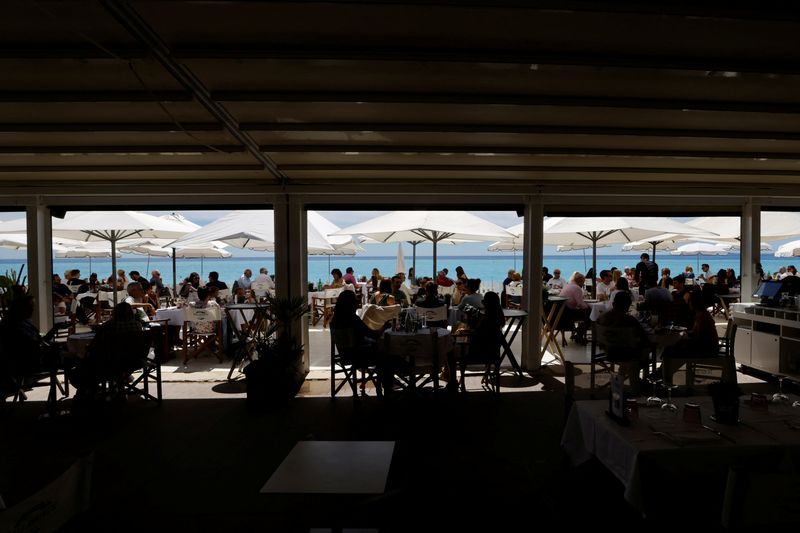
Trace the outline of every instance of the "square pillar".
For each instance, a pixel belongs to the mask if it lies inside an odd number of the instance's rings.
[[[276,292],[277,298],[301,298],[307,302],[307,215],[303,205],[296,199],[287,195],[277,199],[274,205]],[[304,314],[292,327],[300,343],[306,348],[303,358],[304,369],[309,370],[309,356],[308,317]]]
[[[28,278],[29,293],[35,298],[36,306],[32,320],[42,333],[47,331],[53,326],[52,269],[52,225],[50,208],[46,206],[36,205],[26,207],[27,242],[27,271],[22,274]]]
[[[756,266],[760,261],[761,228],[760,230],[761,214],[760,205],[754,203],[752,198],[748,198],[742,207],[740,222],[741,226],[740,230],[741,288],[741,294],[740,298],[742,302],[752,302],[752,295],[759,283],[759,277],[756,271]]]
[[[543,264],[543,222],[544,212],[541,197],[526,201],[524,217],[523,285],[524,289],[523,301],[527,304],[528,318],[522,328],[522,344],[521,365],[528,370],[537,370],[541,365],[541,348],[540,344],[542,279],[541,272]]]

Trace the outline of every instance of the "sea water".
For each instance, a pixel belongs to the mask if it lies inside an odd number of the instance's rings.
[[[439,270],[447,267],[450,277],[455,277],[456,266],[462,266],[468,277],[481,278],[483,290],[498,288],[506,276],[509,269],[522,269],[522,255],[498,254],[490,255],[460,256],[456,255],[438,256],[437,266]],[[240,277],[245,269],[250,268],[255,276],[263,266],[279,280],[281,273],[275,270],[274,256],[258,257],[234,257],[223,259],[178,259],[177,264],[177,276],[179,282],[193,272],[201,273],[201,280],[206,280],[209,271],[217,271],[221,280],[229,284]],[[353,267],[356,277],[370,276],[373,268],[378,268],[381,274],[388,277],[395,274],[396,260],[394,256],[360,256],[312,256],[308,257],[307,280],[315,285],[320,281],[324,283],[330,280],[330,270],[338,267],[344,274],[346,267]],[[722,268],[733,268],[738,275],[741,271],[739,254],[709,257],[676,257],[666,253],[655,258],[659,267],[670,267],[672,277],[683,271],[687,265],[692,266],[697,275],[700,271],[700,263],[709,263],[711,271],[715,273]],[[167,284],[172,285],[172,264],[169,258],[150,258],[148,263],[147,256],[133,256],[117,259],[117,267],[126,271],[136,270],[149,279],[151,270],[158,269]],[[93,271],[102,278],[111,276],[111,259],[91,259],[91,268],[89,259],[54,259],[53,272],[62,275],[67,270],[75,268],[80,269],[84,279]],[[591,266],[591,256],[557,254],[544,256],[544,264],[552,272],[556,268],[560,268],[563,277],[568,278],[575,271],[585,273]],[[597,272],[603,269],[633,267],[639,260],[639,254],[597,255]],[[800,263],[800,257],[796,262],[791,258],[777,258],[770,255],[763,257],[761,262],[765,272],[774,273],[782,266]],[[416,256],[416,273],[418,277],[433,275],[433,262],[431,256]],[[22,275],[26,275],[27,267],[24,260],[0,260],[0,275],[13,269],[19,271],[21,266],[25,265]],[[412,265],[412,259],[409,255],[405,260],[406,272]]]

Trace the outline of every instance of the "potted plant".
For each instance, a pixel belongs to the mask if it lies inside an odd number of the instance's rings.
[[[248,407],[261,409],[283,405],[298,393],[306,375],[302,365],[303,345],[299,343],[293,325],[301,316],[308,312],[308,306],[304,299],[299,297],[289,299],[268,297],[269,323],[267,330],[256,335],[254,347],[257,357],[243,369],[246,377]]]

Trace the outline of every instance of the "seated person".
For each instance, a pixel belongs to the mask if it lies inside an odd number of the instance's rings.
[[[197,300],[197,290],[199,289],[200,279],[199,273],[193,272],[186,278],[185,278],[178,290],[178,296],[187,299],[187,301],[192,302]]]
[[[447,287],[452,286],[455,282],[447,276],[448,270],[444,269],[438,272],[436,282],[438,286]]]
[[[695,357],[700,358],[713,357],[719,355],[719,338],[714,320],[705,304],[702,293],[696,291],[690,294],[690,308],[694,316],[694,320],[686,338],[665,350],[664,357],[677,357],[684,358]]]
[[[599,344],[605,347],[608,359],[615,363],[620,363],[623,368],[623,373],[629,376],[632,388],[638,391],[640,383],[639,378],[639,369],[647,365],[650,343],[647,334],[639,321],[628,313],[631,306],[631,296],[626,292],[618,291],[615,296],[610,310],[602,315],[596,322],[602,335],[598,340]]]
[[[465,284],[465,294],[462,298],[458,306],[459,311],[463,312],[468,305],[478,309],[483,309],[484,306],[483,301],[483,297],[479,293],[481,280],[476,278],[469,278]]]
[[[404,290],[402,290],[403,279],[400,275],[396,275],[391,278],[391,285],[392,295],[394,298],[395,302],[400,304],[404,307],[407,307],[410,303],[410,299]]]
[[[211,271],[208,275],[208,282],[206,283],[206,287],[209,288],[215,287],[219,290],[224,290],[228,288],[227,284],[219,280],[219,273],[215,271]],[[257,277],[256,281],[259,281]]]
[[[561,331],[562,335],[562,346],[566,346],[565,331],[572,331],[577,321],[578,324],[576,338],[577,342],[584,345],[588,343],[586,336],[589,318],[589,309],[583,298],[583,287],[585,280],[584,275],[576,271],[572,277],[571,281],[561,291],[560,296],[568,299],[563,303],[564,307],[559,324],[556,325],[556,329]]]
[[[686,289],[684,276],[682,274],[673,278],[673,286],[675,290],[672,294],[672,304],[669,313],[670,319],[675,325],[687,328],[691,327],[694,319],[690,304],[690,299],[692,292]]]
[[[355,286],[357,285],[357,281],[354,275],[354,271],[352,267],[347,267],[345,273],[343,277],[343,280],[345,284],[351,284]]]
[[[33,297],[25,293],[21,290],[15,291],[15,295],[8,308],[6,317],[0,323],[0,389],[0,393],[5,394],[13,393],[12,384],[20,377],[25,377],[37,372],[47,371],[58,367],[61,359],[57,347],[48,344],[55,332],[55,328],[44,337],[41,336],[38,329],[31,320],[35,309],[35,301]]]
[[[514,272],[512,275],[512,281],[508,285],[508,287],[520,287],[522,284],[522,275],[518,272]],[[513,304],[517,306],[521,305],[522,299],[520,295],[509,296],[509,303]]]
[[[644,296],[644,307],[653,314],[661,316],[667,312],[672,303],[672,295],[668,289],[656,286],[651,278],[645,278],[642,283],[645,287]]]
[[[208,308],[215,308],[219,309],[219,304],[212,297],[210,289],[201,287],[198,291],[198,301],[193,304],[194,307],[199,309]],[[192,324],[193,331],[197,333],[208,334],[216,332],[216,321],[204,321],[202,322],[197,322]]]
[[[134,314],[139,322],[149,322],[150,318],[155,315],[155,309],[151,303],[145,301],[146,297],[141,285],[139,282],[130,282],[126,290],[128,294],[124,301],[132,307]]]
[[[58,274],[53,274],[53,292],[54,296],[57,295],[67,300],[72,299],[72,293],[70,289],[66,285],[62,283],[61,278]]]
[[[486,374],[483,379],[483,383],[486,383],[491,363],[498,364],[503,337],[503,328],[505,324],[505,319],[498,294],[490,290],[484,295],[482,311],[471,316],[468,321],[466,328],[460,328],[456,331],[456,335],[469,334],[469,352],[461,359],[462,371],[466,364],[475,361],[486,362]]]
[[[466,284],[461,280],[457,280],[455,285],[456,289],[451,298],[450,302],[451,306],[459,306],[463,298],[466,294]]]
[[[425,293],[424,299],[418,299],[416,303],[416,307],[426,309],[444,307],[446,306],[444,299],[439,297],[437,285],[432,282],[428,282],[424,289]],[[448,324],[446,319],[442,321],[438,321],[428,322],[427,325],[431,327],[446,328]]]
[[[340,269],[334,268],[331,272],[332,278],[333,278],[332,282],[323,286],[323,289],[333,289],[340,288],[344,287],[345,283]]]
[[[553,272],[553,277],[547,282],[546,286],[548,290],[559,291],[567,284],[567,280],[561,277],[561,273],[560,269],[555,269]]]
[[[146,345],[149,340],[129,303],[121,302],[113,309],[112,318],[99,327],[94,338],[87,348],[87,353],[69,373],[69,379],[77,389],[75,399],[78,403],[93,399],[98,390],[99,382],[110,381],[118,386],[117,392],[122,395],[121,387],[132,372],[142,366],[142,358],[147,355]]]
[[[379,284],[378,290],[373,295],[370,301],[370,303],[383,307],[397,304],[392,293],[392,287],[391,280],[387,279],[382,279]],[[350,291],[342,291],[345,292],[352,292]]]
[[[597,285],[596,292],[597,300],[601,302],[608,300],[612,289],[612,273],[608,270],[605,269],[600,271],[600,273]]]
[[[355,293],[351,291],[343,291],[336,300],[333,317],[329,325],[336,344],[346,363],[351,363],[356,369],[376,365],[379,383],[383,384],[385,375],[383,366],[381,364],[382,358],[378,357],[376,340],[381,337],[383,330],[372,330],[357,316],[358,303]],[[351,343],[351,346],[343,346],[344,342]]]
[[[668,289],[669,290],[672,286],[673,280],[671,277],[671,270],[665,266],[661,271],[661,277],[658,284],[660,288]]]
[[[611,292],[609,298],[609,305],[612,305],[617,293],[621,292],[625,292],[632,298],[631,292],[629,288],[629,284],[628,279],[624,277],[620,277],[617,281],[615,287]]]

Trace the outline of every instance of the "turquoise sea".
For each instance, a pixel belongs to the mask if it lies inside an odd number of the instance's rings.
[[[456,265],[461,265],[469,277],[481,278],[484,289],[489,289],[500,285],[509,268],[522,268],[522,255],[500,254],[496,255],[462,256],[438,256],[438,269],[447,268],[453,278]],[[260,267],[265,267],[279,279],[281,273],[274,270],[274,258],[269,256],[259,257],[235,257],[224,259],[196,259],[180,259],[177,263],[177,275],[180,280],[195,271],[202,274],[204,280],[208,272],[214,270],[220,273],[220,279],[229,284],[240,276],[246,267],[257,273]],[[313,256],[308,259],[309,282],[328,281],[330,268],[339,268],[344,272],[347,266],[352,266],[357,276],[369,276],[373,267],[377,267],[383,275],[393,275],[396,261],[394,256],[334,256],[329,259],[323,256]],[[700,263],[708,263],[714,272],[721,268],[734,268],[738,274],[741,270],[739,254],[710,257],[675,257],[665,253],[657,256],[656,261],[660,267],[669,267],[674,275],[684,270],[685,266],[690,265],[698,272]],[[170,259],[152,258],[148,261],[146,256],[131,256],[118,259],[116,264],[127,272],[134,270],[144,273],[158,268],[167,282],[172,284],[172,268]],[[90,266],[89,259],[54,259],[54,271],[62,275],[66,269],[79,268],[85,278],[91,271],[107,278],[111,273],[111,261],[107,259],[93,259]],[[591,266],[591,256],[557,254],[546,255],[544,263],[551,271],[558,266],[566,278],[574,271],[586,272]],[[597,269],[633,267],[638,261],[639,253],[613,255],[599,255],[597,259]],[[763,256],[762,263],[765,272],[776,272],[780,266],[800,262],[785,258],[775,258],[771,254]],[[417,256],[417,276],[432,275],[432,258],[428,256]],[[19,270],[24,260],[0,260],[0,274],[9,269]],[[408,255],[405,259],[406,271],[413,263]]]

